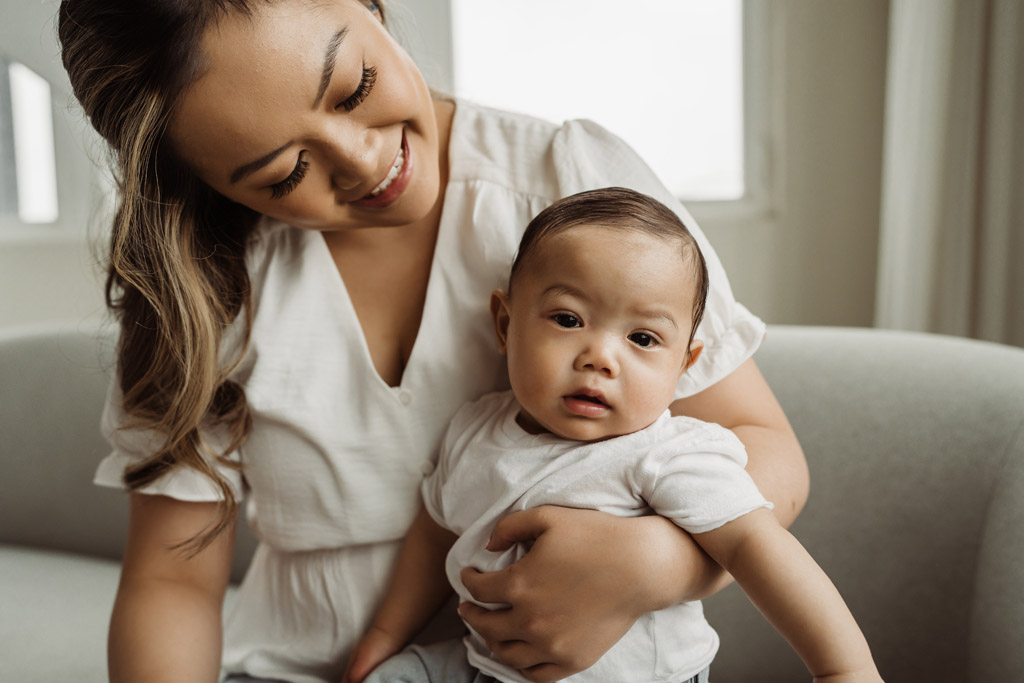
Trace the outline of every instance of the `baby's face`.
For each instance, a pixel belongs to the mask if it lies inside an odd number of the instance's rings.
[[[509,297],[497,291],[492,302],[502,351],[507,354],[511,386],[523,408],[519,423],[530,432],[548,431],[569,439],[592,441],[634,432],[651,424],[671,403],[677,381],[690,363],[687,352],[691,325],[694,285],[690,266],[684,262],[679,243],[628,230],[583,225],[544,239],[518,273]]]

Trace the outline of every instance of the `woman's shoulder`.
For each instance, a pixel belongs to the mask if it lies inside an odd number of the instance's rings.
[[[647,168],[625,143],[597,123],[583,118],[554,122],[527,114],[494,108],[459,99],[457,103],[450,146],[451,180],[496,182],[552,200],[583,190],[617,183],[616,179],[635,176],[637,167]]]

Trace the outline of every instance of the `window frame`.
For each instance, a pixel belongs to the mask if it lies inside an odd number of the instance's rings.
[[[782,212],[785,187],[783,156],[784,82],[781,72],[785,42],[783,17],[774,2],[762,0],[743,0],[742,4],[744,179],[744,194],[740,198],[728,200],[705,200],[680,198],[704,226],[773,226]],[[452,24],[450,0],[404,0],[399,11],[391,14],[398,37],[421,66],[429,83],[446,92],[453,92]]]
[[[53,223],[25,223],[16,215],[0,215],[0,246],[25,244],[32,245],[83,243],[95,236],[96,220],[109,210],[113,194],[111,183],[101,165],[106,158],[103,145],[98,135],[94,132],[72,94],[70,84],[59,58],[55,58],[59,53],[54,25],[56,2],[5,3],[5,10],[13,14],[0,28],[0,50],[7,60],[21,63],[46,80],[50,87],[51,113],[56,171],[58,217]]]

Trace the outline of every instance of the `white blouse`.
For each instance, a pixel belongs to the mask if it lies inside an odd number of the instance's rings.
[[[699,242],[710,270],[710,290],[704,320],[698,331],[706,350],[679,382],[678,397],[694,394],[725,377],[754,353],[764,333],[764,324],[733,299],[722,265],[693,219],[626,144],[590,121],[572,121],[559,126],[525,116],[489,109],[457,100],[449,147],[450,174],[419,332],[399,386],[391,388],[377,374],[342,279],[321,235],[264,220],[247,257],[253,291],[254,318],[250,346],[232,378],[244,386],[254,420],[251,436],[233,457],[241,461],[244,473],[222,470],[239,495],[247,495],[247,518],[261,542],[225,627],[224,670],[301,683],[318,683],[339,677],[352,644],[361,634],[386,583],[399,542],[419,508],[418,485],[434,466],[439,442],[450,418],[463,403],[508,385],[488,312],[489,292],[505,285],[519,239],[529,220],[556,199],[587,189],[617,185],[645,192],[675,209]],[[104,415],[103,430],[115,450],[99,464],[95,483],[121,488],[124,466],[152,454],[158,436],[124,428],[119,391],[114,386]],[[142,491],[192,501],[217,500],[217,489],[199,473],[181,467]],[[214,445],[225,441],[211,429],[203,435]]]

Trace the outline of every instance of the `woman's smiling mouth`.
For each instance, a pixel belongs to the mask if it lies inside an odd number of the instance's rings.
[[[403,130],[401,146],[393,161],[387,174],[373,190],[362,198],[352,202],[352,205],[367,208],[378,208],[386,206],[395,201],[404,192],[410,181],[413,164],[412,156]]]

